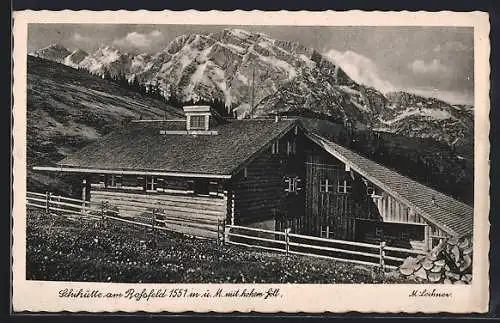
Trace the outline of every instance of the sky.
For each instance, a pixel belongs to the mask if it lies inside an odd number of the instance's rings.
[[[272,38],[298,42],[307,47],[311,47],[341,62],[347,73],[362,78],[371,80],[373,86],[379,85],[382,90],[405,90],[423,95],[436,97],[452,103],[473,104],[474,86],[474,48],[473,29],[469,27],[416,27],[322,26],[266,26],[184,25],[64,24],[30,24],[28,30],[28,52],[54,44],[59,43],[71,50],[78,48],[91,52],[104,45],[113,45],[127,51],[135,53],[143,52],[154,53],[164,48],[176,37],[183,34],[217,32],[224,28],[238,28],[267,34]]]

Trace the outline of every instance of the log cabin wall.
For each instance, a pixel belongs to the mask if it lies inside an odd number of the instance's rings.
[[[296,218],[303,215],[304,208],[302,184],[304,180],[304,166],[302,145],[305,139],[298,127],[291,130],[259,155],[234,176],[231,183],[230,194],[234,194],[234,222],[241,225],[256,226],[274,230],[278,229],[275,222],[291,218]],[[298,190],[289,193],[289,184]],[[290,184],[289,180],[296,181]]]
[[[216,180],[180,178],[154,178],[147,176],[131,176],[123,177],[121,184],[117,186],[115,181],[111,187],[109,176],[104,176],[108,182],[102,182],[103,176],[98,175],[89,178],[90,186],[90,201],[92,207],[100,208],[103,202],[108,202],[111,210],[119,211],[119,216],[141,221],[152,217],[152,209],[159,209],[158,218],[165,221],[165,226],[175,231],[192,235],[212,238],[217,237],[217,230],[218,220],[224,220],[227,216],[228,195],[224,190],[224,183]],[[208,185],[208,194],[195,194],[195,187],[197,181],[202,181],[202,185]],[[144,181],[144,186],[139,185]]]
[[[379,215],[375,206],[367,194],[367,188],[360,177],[346,170],[346,165],[312,143],[307,152],[305,194],[305,225],[302,233],[335,239],[354,240],[355,236],[355,218],[377,219]]]

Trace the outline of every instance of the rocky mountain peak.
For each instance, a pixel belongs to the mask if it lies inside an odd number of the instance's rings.
[[[71,52],[62,45],[59,43],[55,43],[48,46],[35,51],[32,55],[38,57],[53,61],[59,62],[59,63],[63,61],[65,57],[71,54]]]

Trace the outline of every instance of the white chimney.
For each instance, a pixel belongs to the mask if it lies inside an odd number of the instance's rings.
[[[184,106],[183,109],[186,116],[186,131],[208,131],[210,127],[210,118],[212,115],[211,111],[211,107],[207,105],[199,105],[195,106]]]

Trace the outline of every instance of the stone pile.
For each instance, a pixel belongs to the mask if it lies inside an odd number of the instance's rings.
[[[463,284],[470,284],[472,280],[472,237],[463,237],[459,239],[457,238],[444,239],[426,255],[419,255],[415,257],[407,257],[403,263],[398,269],[400,275],[409,279],[425,283]]]

